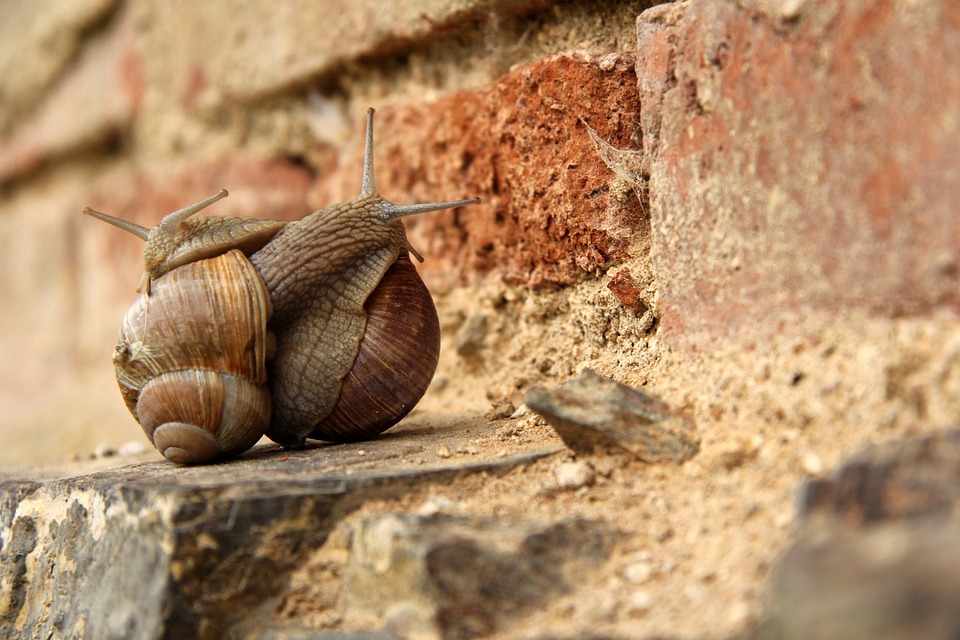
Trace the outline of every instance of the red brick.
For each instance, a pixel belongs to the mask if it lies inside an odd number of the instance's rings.
[[[608,195],[612,174],[598,157],[579,118],[585,118],[606,140],[618,147],[637,147],[632,139],[639,111],[632,54],[615,54],[601,59],[584,55],[560,55],[511,71],[486,91],[463,91],[443,98],[435,103],[391,105],[377,111],[377,181],[383,196],[400,203],[481,196],[484,203],[454,212],[433,213],[408,220],[411,241],[428,259],[419,268],[430,285],[441,288],[485,277],[501,278],[513,284],[539,285],[568,283],[628,257],[629,235],[638,228],[643,215],[638,201],[619,206]],[[319,185],[317,200],[332,201],[352,196],[359,190],[361,161],[359,138],[352,158]]]
[[[621,269],[608,281],[607,286],[624,306],[631,308],[635,310],[639,309],[641,302],[641,291],[630,273],[628,269]]]
[[[960,311],[960,218],[956,211],[960,160],[960,11],[948,0],[925,3],[922,9],[893,1],[844,2],[810,0],[791,13],[777,14],[736,3],[684,3],[657,7],[640,15],[638,71],[644,142],[651,161],[651,219],[665,329],[681,341],[705,345],[717,337],[788,327],[808,310],[841,320],[850,309],[891,316],[927,313],[938,307]]]
[[[376,120],[376,177],[382,195],[400,204],[481,196],[483,204],[451,212],[437,212],[406,220],[412,243],[428,258],[419,268],[430,286],[441,289],[487,276],[525,285],[565,284],[629,258],[630,237],[642,227],[643,213],[635,198],[623,204],[608,196],[612,174],[599,158],[579,118],[585,118],[611,145],[632,148],[639,108],[633,55],[615,54],[601,58],[580,54],[555,56],[514,70],[485,91],[462,91],[428,104],[397,103],[378,109]],[[225,188],[232,194],[211,213],[298,219],[310,211],[357,196],[361,183],[364,113],[351,114],[353,129],[350,154],[319,153],[330,165],[308,169],[286,160],[243,155],[197,166],[160,167],[119,181],[113,177],[100,183],[87,205],[152,226],[160,216]]]

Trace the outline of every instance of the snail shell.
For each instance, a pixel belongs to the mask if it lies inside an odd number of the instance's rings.
[[[240,251],[233,250],[218,257],[185,264],[153,282],[152,295],[142,294],[123,318],[113,359],[121,392],[127,406],[149,438],[166,458],[177,463],[199,462],[240,453],[259,440],[270,420],[270,396],[266,373],[267,325],[272,312],[269,297],[261,278]]]
[[[415,406],[430,384],[439,360],[440,328],[438,317],[429,292],[404,251],[389,268],[364,305],[367,318],[366,327],[351,369],[342,380],[339,396],[330,414],[317,424],[307,437],[331,441],[348,441],[365,439],[376,435],[397,423]],[[406,336],[409,344],[419,345],[418,349],[400,349],[395,337],[399,334]]]
[[[319,210],[296,222],[286,224],[263,219],[193,216],[228,193],[223,192],[165,217],[153,230],[86,209],[87,213],[146,239],[142,296],[127,315],[139,334],[122,329],[115,359],[120,387],[129,408],[159,450],[173,462],[198,462],[237,454],[255,442],[253,423],[261,424],[269,438],[286,446],[301,446],[307,438],[341,441],[365,439],[384,431],[405,416],[424,394],[438,365],[440,328],[432,298],[409,259],[409,252],[423,261],[407,240],[401,217],[477,203],[479,199],[397,206],[380,196],[375,186],[373,168],[373,109],[368,110],[363,182],[359,198]],[[173,399],[149,392],[174,406],[163,410],[146,409],[144,396],[154,377],[166,379],[173,373],[189,372],[177,378],[181,395]],[[177,319],[180,305],[208,304],[205,313],[187,312],[187,317],[204,317],[189,336],[178,332]],[[232,325],[241,319],[263,324],[242,329],[250,340],[240,343],[235,336],[216,336],[218,325]],[[171,352],[163,367],[146,368],[138,356],[161,351]],[[223,274],[212,266],[228,255],[250,266]],[[238,359],[251,368],[235,371],[223,350],[256,351]],[[206,385],[234,384],[234,379],[245,381],[242,399],[234,390],[207,392]],[[201,293],[192,298],[176,290],[184,281]],[[144,370],[139,387],[129,381],[129,369]],[[268,402],[246,407],[249,398],[261,399],[268,387]],[[164,310],[164,321],[154,323],[155,306]],[[236,291],[220,301],[219,286]],[[244,408],[227,408],[229,402],[240,402]],[[192,395],[197,402],[178,402]],[[242,276],[243,286],[231,281]]]

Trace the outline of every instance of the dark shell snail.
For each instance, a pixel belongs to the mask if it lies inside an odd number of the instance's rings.
[[[263,434],[286,446],[301,446],[307,438],[339,442],[370,438],[394,425],[418,403],[433,377],[439,354],[440,328],[433,301],[407,254],[422,259],[407,241],[401,217],[477,203],[478,199],[399,206],[382,198],[375,187],[373,169],[373,109],[368,110],[362,190],[357,199],[327,207],[290,224],[255,218],[196,216],[198,212],[227,195],[225,191],[169,215],[151,230],[86,208],[84,212],[137,235],[146,241],[140,296],[124,317],[113,359],[124,401],[151,441],[166,458],[176,463],[196,463],[237,455],[253,445]]]

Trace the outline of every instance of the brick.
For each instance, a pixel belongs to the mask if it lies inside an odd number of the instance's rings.
[[[466,209],[411,218],[407,223],[410,239],[429,260],[418,268],[429,285],[440,288],[485,277],[498,278],[513,284],[534,286],[568,284],[629,257],[632,239],[644,218],[639,200],[616,203],[610,192],[611,173],[598,156],[580,119],[585,119],[613,146],[631,147],[638,110],[632,54],[614,54],[598,57],[582,54],[559,54],[509,72],[486,91],[462,91],[428,105],[403,104],[382,109],[377,116],[377,179],[382,194],[400,203],[482,195],[483,204]],[[359,149],[346,166],[359,167]],[[358,184],[355,168],[350,170],[351,184]]]
[[[76,62],[67,69],[57,83],[46,93],[33,114],[22,119],[0,144],[0,184],[33,170],[45,161],[83,150],[107,145],[129,127],[138,109],[144,89],[133,25],[128,14],[124,13],[106,34],[88,42]]]
[[[588,120],[604,139],[621,148],[633,147],[638,108],[633,54],[592,55],[580,53],[556,55],[515,69],[484,90],[464,90],[428,103],[391,103],[377,109],[375,151],[376,180],[382,196],[401,204],[482,196],[483,204],[456,211],[432,213],[405,220],[411,242],[428,258],[418,269],[431,289],[440,290],[486,277],[519,285],[542,286],[570,283],[628,258],[637,233],[646,232],[645,216],[636,197],[620,202],[611,193],[612,174],[596,152],[580,119]],[[322,168],[312,167],[316,177],[307,195],[308,211],[356,197],[361,183],[364,113],[347,114],[350,142],[345,144],[348,151]]]
[[[85,35],[98,23],[104,20],[118,3],[118,0],[39,0],[25,3],[3,3],[0,7],[0,79],[0,134],[6,134],[17,120],[30,113],[38,105],[45,94],[61,77],[72,64],[83,43]]]
[[[960,312],[960,221],[955,208],[960,150],[957,114],[960,109],[960,78],[954,71],[960,61],[960,13],[951,1],[930,2],[920,12],[902,2],[840,2],[816,0],[801,4],[739,3],[682,3],[649,9],[638,18],[638,84],[642,105],[641,122],[651,170],[651,220],[665,331],[679,344],[708,346],[718,337],[777,332],[808,314],[831,320],[853,311],[892,316],[923,314],[939,307]]]
[[[148,55],[149,74],[165,91],[171,103],[188,109],[200,104],[213,107],[226,101],[258,99],[340,73],[344,65],[358,59],[388,55],[407,49],[410,45],[436,39],[492,14],[506,17],[549,6],[552,0],[430,0],[414,3],[384,3],[376,0],[348,3],[339,2],[317,3],[305,0],[283,3],[250,3],[241,10],[228,0],[216,0],[199,5],[182,1],[141,6],[142,18],[150,25],[144,37]]]

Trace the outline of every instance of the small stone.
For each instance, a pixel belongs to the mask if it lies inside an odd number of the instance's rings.
[[[778,8],[780,17],[784,20],[793,20],[797,18],[803,10],[806,0],[781,0]]]
[[[806,474],[813,476],[818,476],[822,474],[824,469],[823,464],[819,456],[811,452],[806,452],[801,459],[801,467]]]
[[[144,454],[148,451],[148,446],[146,442],[141,440],[131,440],[121,445],[117,450],[117,455],[122,457],[129,456],[136,456]]]
[[[573,462],[565,462],[558,465],[554,468],[554,476],[556,480],[558,488],[562,490],[574,490],[584,486],[591,485],[595,479],[595,475],[593,470],[590,465],[582,461],[577,461]]]
[[[516,412],[516,408],[509,398],[500,398],[491,403],[492,406],[485,416],[489,420],[499,420],[509,418]]]
[[[639,590],[632,593],[627,600],[627,605],[628,613],[632,615],[641,615],[650,611],[653,606],[653,598],[649,592],[643,590]]]
[[[449,511],[454,507],[454,503],[445,497],[438,496],[430,499],[423,503],[417,510],[417,515],[428,516],[436,515],[442,511]]]
[[[91,454],[91,458],[96,459],[111,457],[115,456],[117,452],[115,448],[107,444],[101,444],[95,448]]]
[[[522,403],[513,413],[510,417],[514,419],[522,417],[532,413],[531,409],[525,404],[527,403]]]
[[[623,571],[623,577],[632,584],[638,585],[649,581],[653,574],[653,567],[647,562],[637,562],[627,566]]]
[[[578,453],[627,453],[647,463],[683,463],[699,451],[699,441],[691,420],[673,414],[664,402],[643,392],[585,369],[580,375],[552,391],[533,386],[526,394],[526,404],[545,419],[557,432],[567,446]]]
[[[452,457],[452,452],[448,445],[442,444],[437,446],[436,453],[437,457],[444,459]]]
[[[477,355],[482,349],[488,330],[488,319],[486,314],[478,313],[471,316],[460,328],[457,334],[456,341],[456,350],[458,354],[463,357],[468,357]]]

